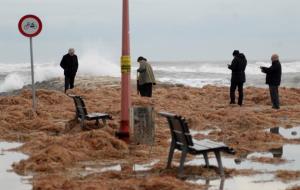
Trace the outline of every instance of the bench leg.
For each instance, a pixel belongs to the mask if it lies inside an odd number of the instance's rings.
[[[219,189],[222,190],[224,189],[224,186],[225,180],[226,179],[222,178],[220,184]]]
[[[108,126],[107,125],[106,119],[102,119],[104,127]]]
[[[203,156],[205,161],[206,167],[209,167],[209,163],[208,154],[207,153],[203,153]]]
[[[224,177],[224,171],[221,159],[221,156],[219,151],[216,151],[214,152],[217,160],[219,169],[219,174],[220,172],[221,177]]]
[[[170,147],[168,159],[167,166],[167,168],[171,168],[171,163],[172,161],[175,148],[175,146],[173,142],[172,142]]]
[[[96,119],[95,125],[100,128],[100,124],[98,119]]]
[[[210,179],[206,178],[205,182],[205,186],[208,187],[209,187],[210,183]]]
[[[183,150],[182,153],[180,161],[179,172],[179,176],[182,176],[183,175],[184,167],[184,163],[186,158],[187,152],[188,151]]]
[[[81,119],[80,124],[81,129],[84,129],[84,119]]]

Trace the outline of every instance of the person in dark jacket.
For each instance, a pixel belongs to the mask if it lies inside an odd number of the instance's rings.
[[[138,75],[138,79],[137,83],[138,87],[138,91],[139,91],[141,96],[150,97],[152,97],[152,86],[156,84],[154,74],[151,65],[148,63],[146,58],[139,56],[141,57],[138,57],[137,61],[140,65],[141,66],[137,69]]]
[[[232,72],[231,78],[230,95],[230,104],[235,104],[235,93],[237,86],[238,88],[239,95],[238,100],[238,105],[242,106],[243,102],[243,84],[245,83],[246,79],[245,75],[245,71],[247,64],[247,60],[244,54],[239,52],[238,50],[234,50],[233,54],[234,60],[233,58],[232,62],[228,67]]]
[[[272,106],[273,109],[280,109],[279,94],[278,89],[280,85],[281,81],[281,77],[282,73],[281,64],[279,60],[279,56],[277,54],[273,54],[271,57],[272,65],[269,67],[260,67],[262,72],[265,73],[266,73],[266,84],[268,84],[271,98]]]
[[[72,48],[71,47],[68,51],[68,54],[64,55],[61,61],[60,66],[64,69],[65,83],[65,94],[68,89],[73,89],[74,87],[74,82],[75,78],[78,68],[78,59],[76,55],[75,54],[75,50]]]

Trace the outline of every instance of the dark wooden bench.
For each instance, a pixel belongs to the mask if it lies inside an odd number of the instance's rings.
[[[221,156],[220,152],[226,152],[234,155],[234,150],[229,147],[223,143],[217,142],[212,141],[208,139],[198,140],[194,140],[190,134],[188,124],[184,118],[180,116],[171,113],[165,112],[159,112],[160,115],[166,117],[168,122],[172,138],[167,164],[167,168],[170,168],[173,157],[174,151],[176,149],[182,152],[180,161],[179,172],[180,177],[183,173],[185,160],[188,153],[194,155],[202,154],[204,158],[206,166],[209,167],[208,152],[214,152],[218,163],[219,172],[222,177],[224,177],[224,170],[222,165]]]
[[[76,95],[68,94],[69,97],[73,98],[76,110],[76,118],[80,120],[80,125],[82,129],[85,129],[84,122],[85,120],[92,121],[90,120],[95,120],[96,121],[95,125],[99,127],[100,125],[99,120],[102,120],[105,127],[106,123],[106,120],[111,120],[112,118],[109,114],[105,113],[88,113],[84,102],[82,98],[82,97]]]

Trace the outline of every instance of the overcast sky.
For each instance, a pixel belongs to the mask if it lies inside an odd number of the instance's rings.
[[[141,54],[151,60],[161,61],[166,60],[189,60],[193,61],[210,60],[230,60],[233,49],[238,49],[244,52],[249,60],[268,60],[273,51],[279,53],[282,59],[299,59],[300,47],[300,0],[295,0],[130,0],[131,52],[134,59]],[[116,0],[0,0],[0,31],[0,63],[8,62],[15,63],[29,61],[29,40],[22,36],[17,29],[17,23],[22,16],[30,13],[39,16],[43,23],[43,30],[39,36],[34,39],[34,46],[35,60],[43,62],[58,62],[69,47],[75,47],[79,56],[89,51],[96,51],[101,55],[110,59],[119,60],[121,49],[121,16],[122,0]]]

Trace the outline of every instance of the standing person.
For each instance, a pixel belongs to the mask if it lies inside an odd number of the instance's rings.
[[[152,97],[152,86],[156,84],[155,79],[151,65],[147,62],[147,59],[141,56],[139,57],[138,57],[137,61],[140,65],[137,71],[139,75],[138,78],[138,89],[140,93],[141,96],[150,97]]]
[[[70,48],[68,51],[68,54],[64,55],[61,61],[60,66],[64,69],[65,81],[65,94],[68,89],[73,89],[74,87],[74,81],[78,68],[78,59],[76,55],[75,56],[75,52],[74,48]]]
[[[260,67],[262,72],[265,73],[266,73],[266,84],[270,85],[269,86],[270,95],[273,109],[280,109],[279,95],[278,88],[280,85],[281,81],[281,77],[282,73],[281,64],[279,60],[279,56],[277,54],[273,54],[271,57],[272,65],[269,67]]]
[[[242,106],[243,102],[243,84],[244,84],[246,80],[245,71],[247,64],[247,60],[244,54],[239,52],[238,50],[234,50],[233,55],[234,59],[233,59],[231,64],[227,67],[231,70],[232,70],[231,80],[230,93],[230,104],[235,104],[235,93],[237,86],[239,95],[238,100],[238,105]]]

